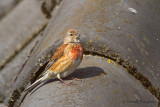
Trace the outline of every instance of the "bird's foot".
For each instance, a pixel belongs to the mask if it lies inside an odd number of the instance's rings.
[[[72,82],[68,83],[64,81],[59,81],[62,83],[67,86],[74,85]]]
[[[63,82],[63,84],[68,86],[73,85],[71,81],[70,83]]]

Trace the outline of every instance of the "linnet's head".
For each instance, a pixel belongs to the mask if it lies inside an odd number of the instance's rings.
[[[80,42],[80,35],[77,30],[72,29],[68,31],[64,39],[64,44],[72,43],[76,43]]]

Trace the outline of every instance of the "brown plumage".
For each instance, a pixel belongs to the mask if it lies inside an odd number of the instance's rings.
[[[50,61],[46,67],[45,72],[41,75],[39,79],[35,81],[32,85],[28,87],[25,91],[30,91],[35,87],[44,81],[49,80],[47,79],[52,79],[57,78],[65,84],[68,85],[68,84],[61,79],[69,75],[78,67],[81,62],[83,58],[83,49],[79,43],[80,41],[79,36],[80,38],[80,36],[76,30],[71,29],[71,30],[68,31],[64,40],[64,42],[58,49],[54,54]]]

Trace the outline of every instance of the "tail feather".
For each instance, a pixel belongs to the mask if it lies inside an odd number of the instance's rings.
[[[42,78],[41,78],[36,81],[26,89],[23,91],[27,91],[30,92],[31,91],[37,86],[44,81],[42,81]]]
[[[41,83],[46,80],[49,79],[48,73],[46,71],[43,76],[37,80],[31,85],[26,89],[23,91],[28,91],[29,92],[33,90],[31,89],[33,89]]]

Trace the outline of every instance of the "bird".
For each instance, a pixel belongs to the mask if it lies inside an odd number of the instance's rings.
[[[50,79],[54,79],[56,78],[60,80],[60,81],[66,85],[70,85],[69,84],[65,82],[62,78],[64,78],[71,74],[71,73],[75,71],[80,64],[83,58],[83,48],[80,43],[80,35],[77,30],[73,29],[69,29],[71,30],[68,30],[64,39],[63,43],[56,51],[49,62],[45,68],[44,73],[42,73],[38,79],[32,84],[27,88],[23,91],[30,91],[34,89],[37,86],[43,82]]]

